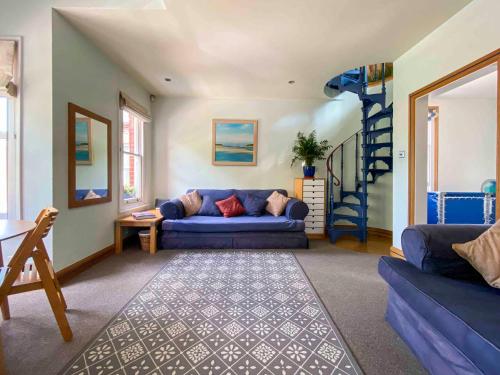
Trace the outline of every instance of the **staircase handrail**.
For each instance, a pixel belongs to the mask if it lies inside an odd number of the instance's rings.
[[[335,174],[333,170],[333,157],[336,152],[341,149],[341,148],[344,144],[348,142],[358,134],[360,134],[363,130],[364,129],[360,129],[360,130],[356,132],[342,142],[336,147],[334,148],[327,158],[326,165],[327,163],[327,170],[328,172],[332,177],[335,181],[333,182],[335,186],[340,186],[341,182],[341,181]]]

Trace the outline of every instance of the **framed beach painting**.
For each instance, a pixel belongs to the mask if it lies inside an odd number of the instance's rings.
[[[75,155],[75,160],[77,165],[92,165],[92,148],[90,118],[87,117],[83,118],[75,118],[75,144],[76,148]]]
[[[223,166],[237,165],[242,166],[253,166],[257,165],[258,120],[236,120],[214,119],[212,122],[212,164]]]

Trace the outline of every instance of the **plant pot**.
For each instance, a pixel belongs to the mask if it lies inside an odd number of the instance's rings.
[[[314,178],[315,173],[316,169],[316,167],[314,166],[309,166],[305,165],[304,167],[303,165],[303,170],[304,178],[308,178],[310,179]]]

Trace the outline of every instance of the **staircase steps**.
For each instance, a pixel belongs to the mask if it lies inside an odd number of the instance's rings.
[[[362,192],[354,191],[343,191],[341,194],[341,199],[342,201],[346,198],[350,196],[351,196],[359,200],[360,204],[364,203],[364,197]]]
[[[334,243],[336,242],[338,238],[347,235],[349,235],[357,237],[360,241],[364,241],[366,239],[365,234],[363,230],[355,226],[351,227],[348,227],[335,225],[331,227],[329,227],[327,232],[331,242]]]
[[[393,167],[392,151],[393,147],[392,137],[393,129],[393,105],[386,106],[386,95],[385,80],[382,81],[382,89],[378,93],[367,93],[367,83],[366,67],[360,68],[347,71],[331,79],[325,86],[325,95],[332,97],[346,91],[357,94],[359,99],[362,103],[362,129],[349,138],[333,151],[327,159],[328,180],[329,208],[327,220],[327,231],[331,242],[335,242],[339,237],[346,235],[356,236],[363,243],[367,238],[368,206],[368,194],[367,185],[376,183],[377,178],[392,171]],[[344,144],[355,139],[355,186],[354,190],[344,190],[344,148]],[[333,160],[334,155],[337,150],[342,153],[340,160],[340,178],[335,175]],[[389,119],[389,124],[376,129],[376,124],[385,119]],[[377,112],[369,116],[370,111],[377,103],[382,108]],[[385,134],[390,141],[377,142],[377,139]],[[340,186],[340,197],[335,196],[334,186]],[[345,225],[335,224],[340,221],[346,221],[355,225]],[[376,155],[376,152],[384,149],[383,155]],[[363,144],[359,147],[360,132]],[[346,210],[339,213],[339,209],[348,209],[352,212]]]
[[[392,166],[393,160],[391,156],[366,156],[362,158],[366,160],[367,160],[368,165],[370,166],[371,164],[379,161],[385,163],[388,167],[391,171],[392,170]]]
[[[364,94],[362,92],[359,96],[361,101],[362,101],[364,107],[369,111],[373,106],[373,105],[377,104],[381,105],[384,109],[385,105],[386,97],[385,93]]]
[[[362,215],[363,210],[363,206],[361,204],[344,202],[335,202],[334,205],[334,209],[346,208],[350,209],[354,211],[359,215]]]
[[[367,144],[363,146],[366,152],[366,154],[370,155],[374,152],[379,150],[383,148],[392,148],[393,144],[392,142],[384,142],[382,143],[373,143]]]
[[[388,118],[390,119],[392,117],[393,113],[392,102],[391,105],[383,109],[371,116],[367,118],[367,126],[369,129],[379,121],[383,119]]]
[[[392,169],[369,169],[368,172],[372,177],[372,179],[366,182],[372,184],[376,182],[377,178],[387,173],[393,172],[392,171]]]
[[[393,132],[393,127],[389,126],[391,127],[386,127],[374,130],[368,131],[366,133],[370,140],[372,140],[376,138],[385,134],[389,134]]]
[[[334,223],[339,220],[349,221],[358,226],[360,226],[367,221],[366,217],[351,215],[334,213],[333,216],[333,223]]]

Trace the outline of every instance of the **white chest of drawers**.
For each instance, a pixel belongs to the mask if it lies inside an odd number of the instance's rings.
[[[304,201],[309,206],[309,213],[305,220],[306,229],[305,230],[309,238],[324,238],[325,234],[325,222],[326,214],[325,210],[326,206],[326,182],[324,178],[309,179],[297,178],[295,181],[295,197]]]

